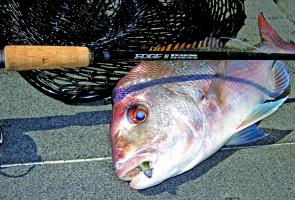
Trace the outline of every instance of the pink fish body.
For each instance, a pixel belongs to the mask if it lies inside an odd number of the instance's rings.
[[[122,79],[118,83],[114,91],[113,102],[113,111],[110,132],[113,149],[113,161],[116,173],[121,180],[131,181],[129,186],[134,189],[144,189],[160,183],[169,178],[189,170],[213,154],[226,144],[233,145],[249,143],[266,136],[254,123],[271,114],[284,102],[286,98],[277,99],[287,88],[289,84],[289,76],[283,62],[277,61],[199,61],[191,60],[189,61],[158,61],[142,62],[135,67]],[[282,40],[272,29],[261,14],[258,18],[260,34],[262,39],[262,46],[255,51],[272,52],[286,52],[291,53],[295,51],[295,46]],[[143,163],[148,163],[147,169],[143,168]]]

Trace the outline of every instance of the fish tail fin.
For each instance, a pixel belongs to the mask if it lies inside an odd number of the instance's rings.
[[[263,43],[271,47],[277,51],[281,52],[290,53],[295,53],[295,44],[287,42],[281,38],[278,34],[270,25],[266,20],[261,12],[258,17],[258,25],[262,42]]]
[[[272,50],[284,53],[295,53],[295,44],[293,43],[289,43],[283,40],[278,34],[270,25],[266,20],[261,12],[258,17],[258,24],[262,43],[271,48]],[[290,82],[290,79],[287,70],[287,66],[281,61],[274,61],[272,68],[273,80],[272,95],[269,96],[272,98],[276,98],[280,96],[286,91],[289,86]]]

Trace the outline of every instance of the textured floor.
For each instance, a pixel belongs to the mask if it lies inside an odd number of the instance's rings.
[[[131,190],[126,182],[121,182],[115,175],[110,158],[111,152],[108,130],[111,113],[111,105],[101,106],[97,103],[77,106],[69,106],[45,96],[32,87],[17,73],[0,70],[0,85],[1,89],[0,98],[0,122],[4,135],[4,143],[0,148],[0,199],[203,199],[224,199],[228,200],[261,199],[295,199],[295,91],[292,90],[289,100],[274,114],[262,121],[259,125],[270,134],[269,138],[252,146],[239,148],[224,148],[192,170],[152,188],[140,191]],[[253,1],[246,0],[245,5],[247,17],[245,25],[237,36],[251,44],[256,44],[260,41],[257,26],[257,14],[262,12],[272,25],[284,39],[295,41],[295,31],[294,18],[295,5],[293,0],[278,0],[279,6],[268,0]],[[290,73],[292,77],[292,88],[295,88],[295,61],[288,62]],[[28,165],[18,165],[24,162]]]

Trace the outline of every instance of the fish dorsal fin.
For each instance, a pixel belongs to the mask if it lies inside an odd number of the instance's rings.
[[[258,128],[257,125],[253,124],[253,125],[246,127],[248,128],[243,129],[240,131],[235,133],[229,140],[225,145],[229,146],[234,145],[241,145],[250,143],[255,141],[259,139],[261,139],[267,136],[268,134],[265,133]]]
[[[203,41],[202,39],[198,44],[198,48],[206,48],[211,49],[222,48],[226,45],[223,42],[218,39],[215,38],[211,36],[210,37],[206,37]]]
[[[194,41],[196,42],[185,44],[187,43],[180,43],[164,45],[160,45],[160,44],[154,48],[151,48],[150,51],[174,51],[186,49],[190,49],[205,48],[213,49],[216,48],[220,48],[224,47],[224,43],[218,39],[217,39],[213,37],[206,37],[205,39],[198,42]]]
[[[295,52],[295,44],[291,43],[288,43],[281,38],[278,34],[270,25],[266,20],[261,12],[258,17],[258,23],[261,40],[262,43],[273,48],[274,49],[285,52]]]
[[[252,111],[248,117],[238,126],[236,131],[238,132],[251,125],[255,123],[268,116],[277,110],[284,102],[287,98],[287,97],[274,101],[256,105],[252,110]]]

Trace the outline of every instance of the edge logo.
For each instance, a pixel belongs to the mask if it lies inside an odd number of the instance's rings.
[[[133,59],[141,59],[148,60],[152,60],[156,59],[157,60],[163,58],[163,54],[135,54],[135,58]]]
[[[168,60],[196,60],[198,59],[198,55],[196,54],[177,54],[173,53],[173,54],[168,53],[164,54],[146,53],[138,53],[140,54],[135,54],[135,60],[161,60],[159,59]]]

